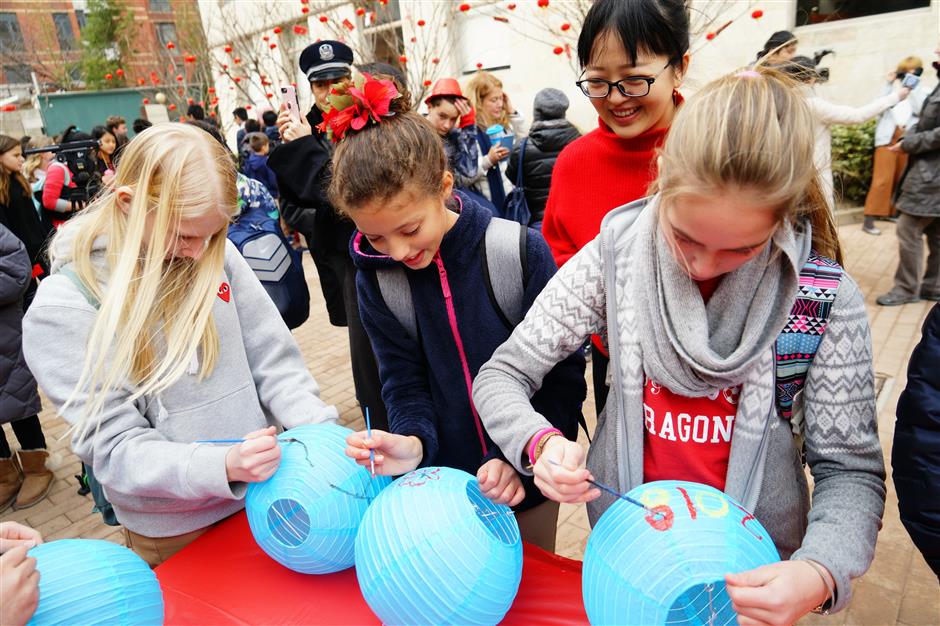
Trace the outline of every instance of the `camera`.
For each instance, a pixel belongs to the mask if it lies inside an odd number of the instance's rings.
[[[24,156],[32,154],[51,152],[56,154],[56,159],[68,168],[75,186],[71,191],[69,199],[76,208],[83,208],[91,198],[96,195],[100,187],[100,178],[97,172],[95,154],[99,146],[99,141],[92,139],[67,142],[43,147],[22,150]]]

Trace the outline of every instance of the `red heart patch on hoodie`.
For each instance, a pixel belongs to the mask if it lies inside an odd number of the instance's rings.
[[[228,283],[224,282],[220,285],[217,296],[227,303],[230,301],[230,287]]]

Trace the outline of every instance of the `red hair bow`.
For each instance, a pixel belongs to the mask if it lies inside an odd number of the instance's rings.
[[[359,74],[350,85],[333,85],[328,100],[328,106],[323,115],[323,122],[317,126],[318,130],[325,132],[330,140],[337,142],[345,137],[350,128],[357,131],[372,123],[381,123],[382,118],[394,115],[390,110],[391,101],[401,96],[394,83],[387,79],[375,79],[367,73]]]

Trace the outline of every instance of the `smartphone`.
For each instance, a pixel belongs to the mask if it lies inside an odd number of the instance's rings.
[[[301,119],[301,115],[297,99],[295,86],[290,85],[282,85],[280,88],[282,104],[284,104],[292,119],[299,123]]]
[[[907,73],[902,80],[901,86],[913,90],[918,86],[920,81],[920,77],[915,74],[911,73]]]

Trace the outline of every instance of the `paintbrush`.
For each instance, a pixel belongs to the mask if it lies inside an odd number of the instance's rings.
[[[371,439],[371,426],[370,415],[368,407],[365,407],[365,418],[367,430],[367,438]],[[370,459],[370,470],[372,478],[376,477],[375,476],[375,468],[374,464],[375,454],[374,449],[370,448],[369,461]]]
[[[636,506],[643,508],[649,513],[658,517],[662,515],[662,513],[651,508],[639,501],[615,490],[612,488],[591,479],[586,479],[589,484],[615,497],[626,501]],[[565,468],[560,464],[547,458],[548,463],[555,466]]]

